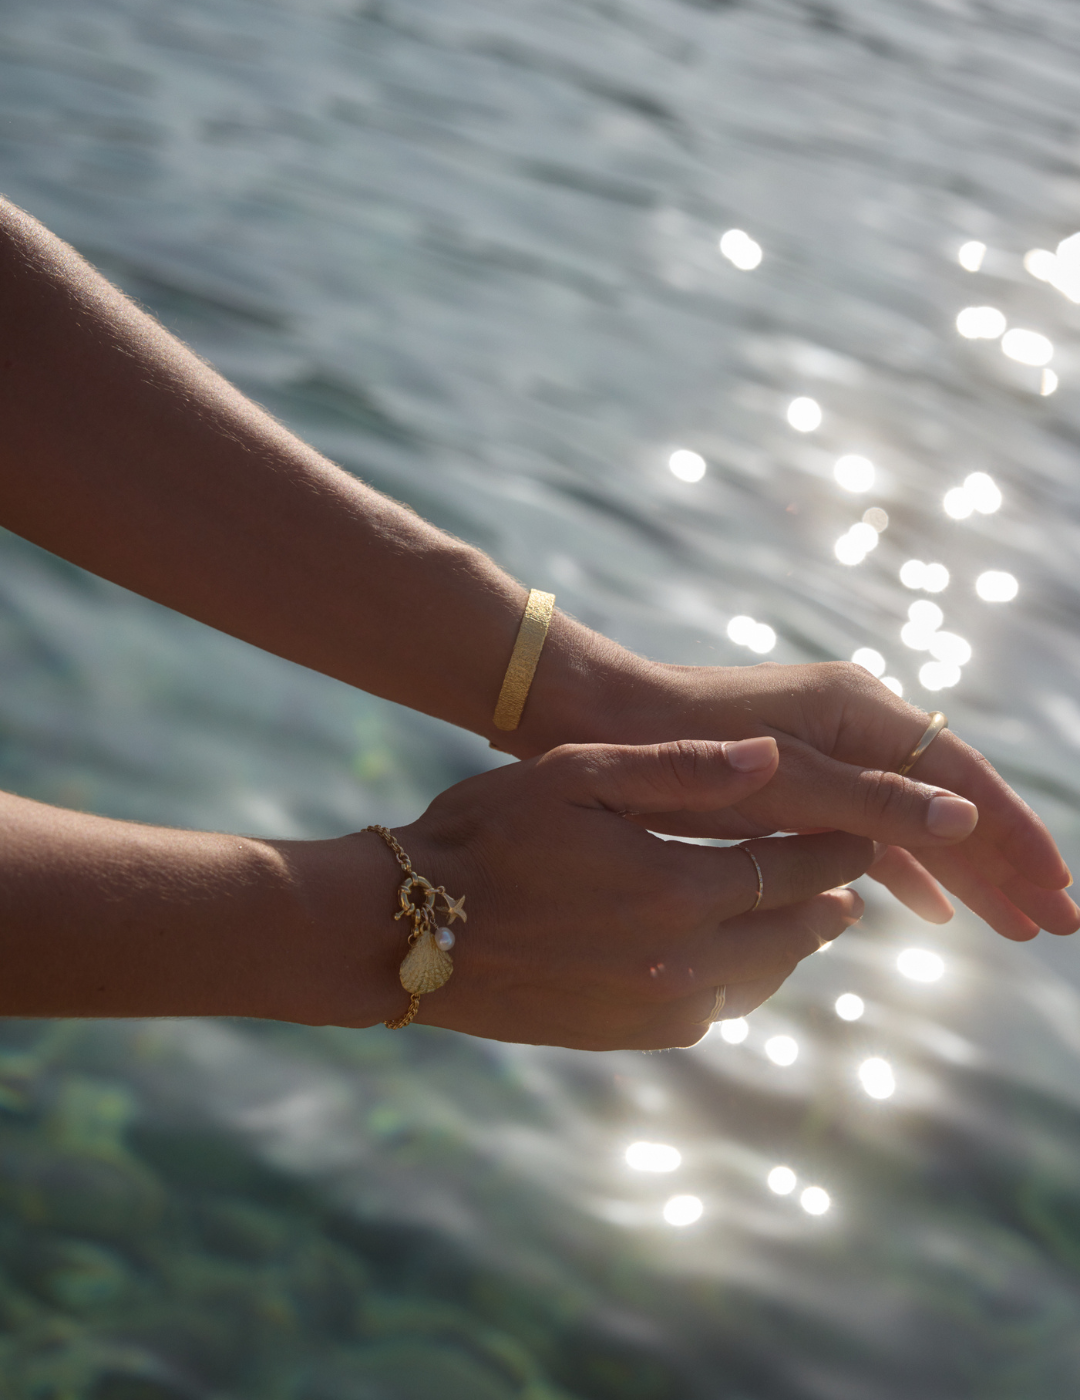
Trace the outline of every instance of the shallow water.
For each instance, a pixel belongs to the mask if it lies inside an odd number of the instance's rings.
[[[940,706],[1049,819],[1071,862],[1080,859],[1080,712],[1076,682],[1080,310],[1021,261],[1080,228],[1079,18],[1063,3],[697,3],[657,0],[524,4],[9,0],[0,10],[0,188],[65,236],[232,378],[338,461],[494,555],[592,625],[662,659],[748,664],[757,658],[726,635],[733,615],[772,626],[776,661],[843,657],[872,646],[916,703]],[[1072,944],[1005,945],[967,918],[932,930],[875,896],[863,928],[803,967],[735,1045],[713,1035],[691,1053],[599,1056],[486,1045],[430,1031],[349,1033],[230,1023],[8,1026],[0,1066],[0,1323],[4,1381],[17,1397],[167,1397],[698,1397],[752,1400],[1072,1397],[1080,1358],[1079,974]],[[447,783],[491,761],[481,742],[216,635],[4,536],[0,542],[0,781],[18,792],[120,816],[280,835],[319,835],[407,819]],[[929,693],[899,632],[914,599],[933,597],[973,652],[955,689]],[[1041,373],[954,329],[961,308],[989,304],[1054,341],[1058,392],[1040,397]],[[951,520],[942,496],[978,470],[1001,486],[1001,510]],[[863,564],[840,564],[834,542],[875,505],[890,523]],[[622,1155],[635,1138],[677,1145],[684,1161],[668,1176],[631,1172]],[[946,973],[930,985],[899,976],[896,955],[911,944],[940,952]],[[745,228],[765,249],[760,268],[739,272],[716,248],[728,228]],[[853,496],[832,478],[837,456],[873,458],[875,489]],[[945,563],[951,582],[934,596],[899,582],[907,559]],[[855,1073],[869,1055],[893,1065],[896,1095],[873,1101]],[[1019,579],[1015,602],[984,603],[973,587],[986,569]],[[821,403],[821,428],[799,435],[784,416],[797,395]],[[663,1223],[665,1201],[697,1195],[704,1215],[685,1229]],[[667,460],[680,447],[707,460],[699,483],[677,481]],[[796,1063],[777,1067],[763,1048],[778,1033],[798,1041]],[[864,997],[866,1016],[848,1025],[831,1008],[844,990]],[[793,1195],[773,1195],[764,1178],[780,1162],[799,1177]],[[806,1184],[826,1189],[832,1209],[813,1217],[798,1204]],[[964,271],[957,250],[972,239],[988,245],[981,271]]]

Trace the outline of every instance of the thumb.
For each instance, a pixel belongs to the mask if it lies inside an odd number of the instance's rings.
[[[640,746],[588,745],[555,750],[540,761],[558,765],[562,796],[582,806],[603,808],[623,814],[716,810],[739,802],[765,785],[774,776],[780,759],[774,738],[764,736],[736,741],[681,740]]]

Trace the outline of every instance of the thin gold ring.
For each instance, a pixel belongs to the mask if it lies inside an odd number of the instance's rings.
[[[748,912],[755,912],[762,902],[764,885],[763,874],[758,860],[747,844],[742,844],[738,847],[746,854],[753,864],[757,880],[757,892],[755,901],[751,908]]]
[[[713,1007],[710,1014],[707,1018],[709,1022],[715,1022],[724,1006],[726,1001],[726,985],[716,987],[716,996]]]
[[[918,760],[941,731],[947,727],[948,723],[946,715],[941,712],[932,712],[929,723],[918,742],[907,758],[897,770],[899,775],[904,776],[908,774]]]

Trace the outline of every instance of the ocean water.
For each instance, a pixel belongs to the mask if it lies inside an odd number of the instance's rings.
[[[819,660],[871,647],[915,702],[943,709],[1046,817],[1071,863],[1080,859],[1077,547],[1080,543],[1080,309],[1023,261],[1080,230],[1080,16],[1060,0],[590,0],[215,0],[5,0],[0,7],[0,188],[76,246],[238,384],[342,465],[471,541],[590,624],[657,658],[738,665],[760,659],[728,634],[735,616],[774,630],[773,661]],[[0,1043],[0,1396],[32,1400],[835,1400],[1072,1400],[1080,1368],[1080,953],[1066,940],[1007,945],[966,916],[930,929],[871,889],[864,925],[806,963],[734,1044],[715,1031],[692,1052],[601,1056],[488,1044],[430,1030],[346,1032],[238,1022],[5,1023]],[[313,838],[412,817],[443,787],[493,761],[481,741],[246,647],[0,534],[0,785],[41,799],[140,820]],[[931,692],[919,678],[930,654],[900,640],[914,601],[935,602],[972,653],[955,685]],[[1052,342],[1054,379],[1002,352],[1032,342],[960,336],[957,314],[985,305]],[[950,516],[943,498],[976,472],[998,484],[1000,509]],[[870,508],[888,516],[876,549],[845,565],[834,547]],[[682,1162],[669,1173],[634,1171],[624,1153],[637,1140],[677,1147]],[[741,271],[717,247],[734,227],[761,245],[761,265]],[[852,453],[876,464],[872,489],[843,490],[833,464]],[[907,588],[899,572],[907,560],[945,565],[947,588]],[[896,960],[912,946],[940,956],[937,981],[906,978]],[[985,602],[974,585],[989,570],[1018,580],[1014,601]],[[802,434],[787,419],[797,397],[820,405],[821,425]],[[705,476],[684,482],[668,468],[673,451],[699,453]],[[677,1196],[701,1202],[694,1224],[668,1224],[664,1208]],[[863,999],[861,1019],[837,1017],[841,992]],[[787,1195],[767,1185],[781,1164],[796,1178]],[[792,1064],[774,1062],[779,1035],[798,1047]],[[971,243],[986,245],[977,271],[959,261]]]

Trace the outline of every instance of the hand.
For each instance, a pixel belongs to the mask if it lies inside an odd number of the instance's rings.
[[[900,778],[895,771],[918,741],[929,719],[926,713],[900,699],[862,668],[848,663],[783,666],[768,663],[747,668],[693,668],[639,664],[622,677],[609,673],[599,710],[603,718],[587,726],[611,741],[636,744],[666,739],[674,733],[695,738],[771,734],[780,745],[781,765],[773,782],[717,813],[678,811],[649,818],[654,830],[721,837],[747,837],[779,830],[836,828],[868,836],[893,848],[870,871],[916,911],[940,923],[953,912],[932,876],[1006,937],[1025,941],[1042,929],[1066,935],[1080,927],[1080,911],[1063,889],[1072,879],[1046,828],[982,756],[946,730],[919,759],[912,777]]]
[[[869,840],[839,832],[758,842],[753,849],[763,872],[764,898],[754,914],[758,875],[744,852],[662,840],[627,817],[658,812],[711,813],[745,801],[774,777],[779,755],[770,737],[742,743],[676,742],[641,747],[565,746],[528,761],[468,779],[440,795],[418,822],[395,833],[418,869],[467,899],[468,924],[460,928],[450,982],[421,1000],[418,1020],[494,1039],[596,1050],[687,1046],[708,1031],[717,986],[727,985],[726,1016],[743,1015],[774,992],[801,959],[835,937],[863,911],[858,894],[838,887],[865,871],[874,854]],[[400,1013],[406,994],[398,987],[386,1007],[387,1017]]]

